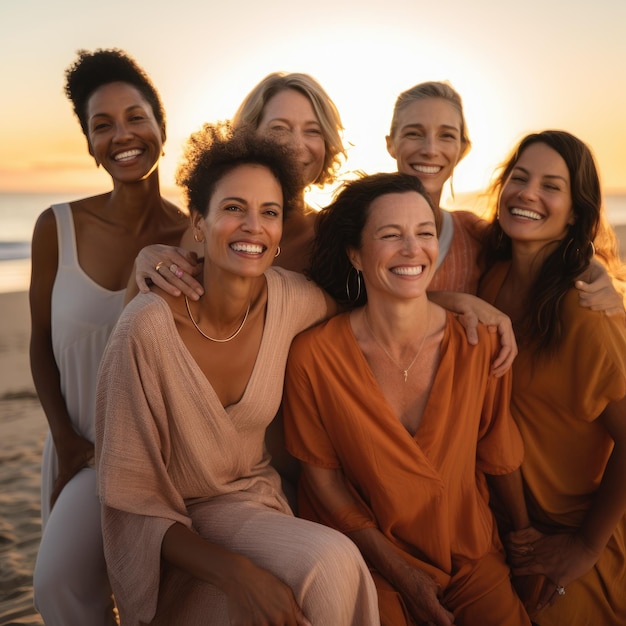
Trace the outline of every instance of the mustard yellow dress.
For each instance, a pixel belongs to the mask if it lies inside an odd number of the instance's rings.
[[[567,531],[579,527],[591,506],[613,448],[612,440],[597,418],[610,402],[620,400],[626,395],[626,332],[622,320],[579,306],[577,290],[571,289],[564,299],[562,317],[564,336],[557,353],[548,360],[533,360],[532,350],[522,348],[513,365],[512,412],[524,440],[525,454],[522,469],[531,519],[540,530],[551,532]],[[531,617],[539,626],[622,626],[626,625],[626,515],[618,525],[594,568],[583,577],[568,585],[565,596]],[[509,263],[499,263],[492,269],[481,283],[479,295],[490,302],[494,302],[507,274]]]

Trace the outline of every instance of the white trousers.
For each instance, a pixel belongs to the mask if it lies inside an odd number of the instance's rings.
[[[96,471],[91,468],[85,468],[76,474],[62,491],[51,512],[44,529],[38,554],[33,578],[35,607],[40,612],[46,626],[110,626],[116,623],[113,610],[113,601],[105,564],[101,528],[101,507],[96,492]]]

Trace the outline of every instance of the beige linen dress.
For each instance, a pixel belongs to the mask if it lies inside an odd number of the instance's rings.
[[[242,400],[224,409],[212,387],[181,340],[167,304],[156,294],[139,295],[126,309],[114,331],[103,360],[97,397],[96,430],[98,481],[103,508],[103,534],[108,571],[124,626],[143,624],[229,625],[226,596],[214,587],[165,564],[161,559],[161,543],[167,528],[178,521],[208,540],[247,556],[288,583],[305,614],[315,626],[379,624],[375,586],[356,547],[341,534],[320,525],[293,517],[280,487],[280,478],[270,464],[264,441],[265,429],[276,413],[281,400],[285,366],[291,340],[299,332],[328,314],[322,292],[301,275],[274,267],[266,272],[268,291],[266,321],[258,356]]]

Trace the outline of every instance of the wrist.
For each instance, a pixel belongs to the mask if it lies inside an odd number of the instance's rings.
[[[596,561],[602,552],[606,544],[606,541],[603,545],[599,545],[601,542],[598,541],[586,536],[582,530],[576,534],[576,538],[580,545],[583,551],[590,556],[595,557]]]

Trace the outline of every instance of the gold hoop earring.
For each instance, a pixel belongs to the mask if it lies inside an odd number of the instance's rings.
[[[194,229],[193,237],[195,242],[200,243],[203,241],[203,238],[199,236],[198,232]]]
[[[573,238],[570,238],[567,243],[563,251],[562,255],[562,259],[564,263],[566,262],[566,258],[568,251],[574,240]]]
[[[281,251],[280,245],[279,247],[278,245],[276,252],[274,256],[274,258],[276,258],[280,255]]]
[[[361,293],[361,272],[355,268],[351,265],[347,275],[346,282],[346,293],[348,302],[355,304],[359,300]],[[350,292],[350,277],[353,270],[356,272],[356,276],[357,290],[356,296],[352,299]]]

